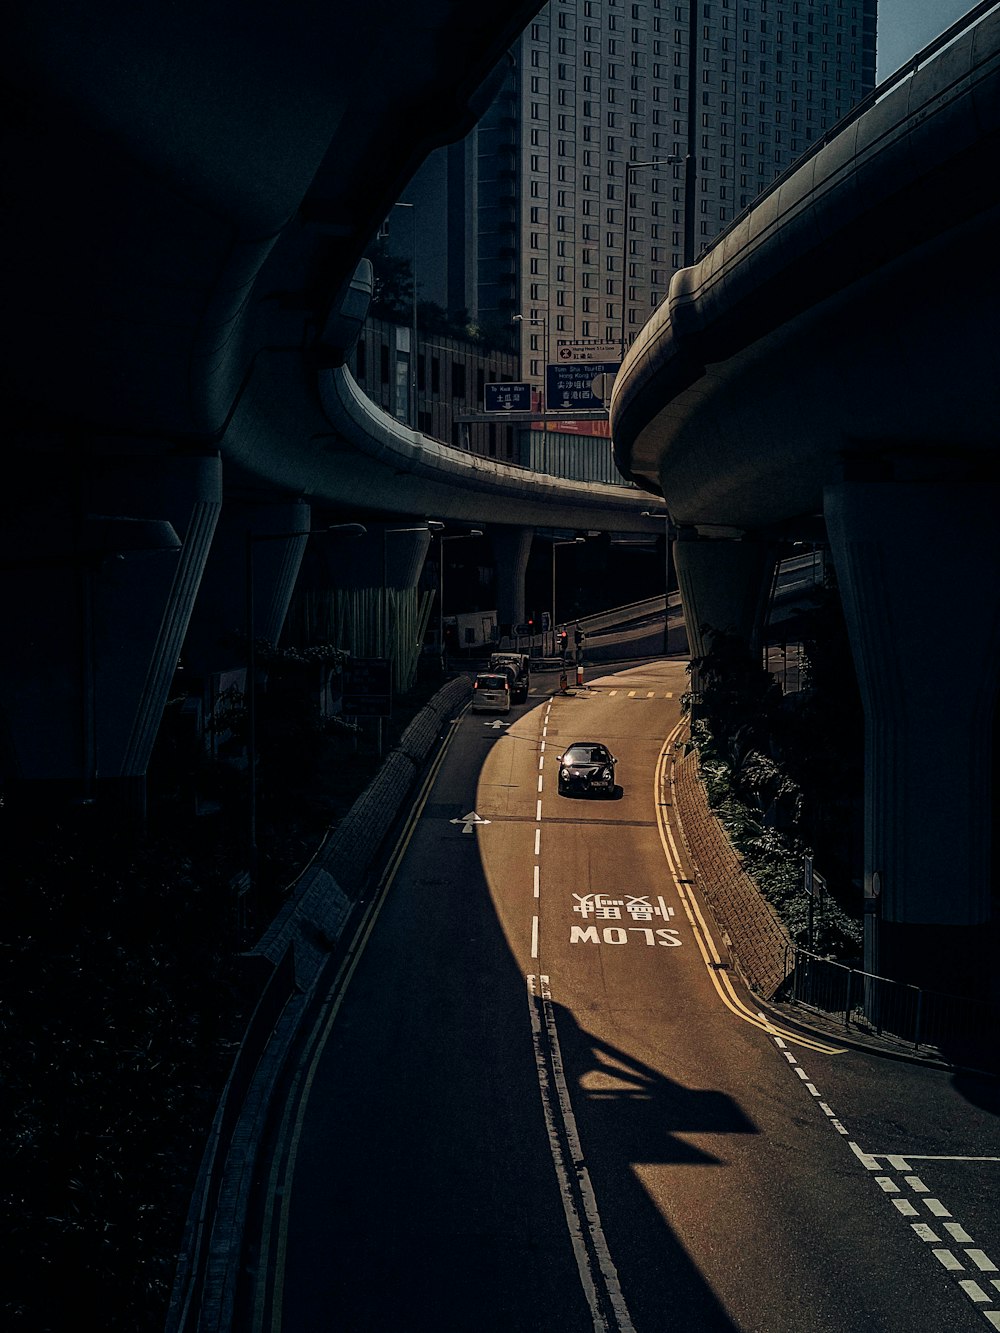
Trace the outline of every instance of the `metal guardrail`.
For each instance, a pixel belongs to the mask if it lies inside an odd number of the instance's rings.
[[[784,999],[841,1023],[845,1028],[917,1051],[932,1053],[952,1063],[972,1062],[994,1067],[997,1057],[996,1037],[998,1016],[987,1002],[925,990],[914,985],[868,973],[794,947],[786,954]]]

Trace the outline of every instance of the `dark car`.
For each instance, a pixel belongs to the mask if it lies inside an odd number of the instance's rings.
[[[616,759],[604,745],[596,742],[578,742],[569,746],[558,759],[559,765],[558,789],[560,794],[587,794],[591,792],[603,792],[613,796],[616,790],[615,771]]]

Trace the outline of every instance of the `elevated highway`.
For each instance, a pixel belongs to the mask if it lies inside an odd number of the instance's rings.
[[[360,586],[385,586],[387,525],[431,518],[488,528],[507,620],[517,621],[531,532],[539,525],[649,532],[646,491],[662,496],[681,537],[674,550],[693,650],[703,626],[757,633],[779,537],[828,538],[844,597],[869,721],[866,877],[872,964],[937,976],[983,948],[990,911],[990,740],[999,645],[993,468],[997,413],[998,17],[992,5],[841,127],[737,221],[697,266],[682,272],[625,361],[611,402],[616,456],[638,491],[565,482],[464,456],[396,424],[361,399],[343,366],[365,304],[364,247],[431,149],[465,134],[490,99],[512,43],[541,2],[354,6],[203,6],[187,2],[141,12],[118,0],[80,8],[44,0],[12,20],[3,71],[8,110],[4,296],[8,325],[3,394],[7,432],[0,569],[9,642],[0,673],[0,771],[6,781],[141,785],[179,656],[219,672],[221,630],[242,631],[244,557],[256,537],[276,538],[255,566],[262,637],[278,637],[312,525],[369,519],[374,534]],[[927,605],[946,605],[954,651],[974,667],[948,695],[948,743],[937,788],[923,784],[927,736],[939,731],[944,685],[928,663]],[[411,539],[410,584],[429,538]]]
[[[412,596],[429,542],[426,531],[386,535],[429,518],[485,529],[497,564],[501,619],[523,620],[523,575],[535,526],[649,531],[640,496],[623,488],[569,483],[468,456],[400,426],[359,395],[343,365],[367,303],[362,253],[421,162],[436,146],[463,138],[492,99],[515,39],[542,0],[456,6],[448,0],[347,7],[190,4],[155,6],[141,15],[120,0],[101,0],[84,13],[57,0],[20,8],[5,49],[6,131],[3,294],[7,328],[3,399],[7,442],[0,560],[5,616],[19,637],[1,672],[0,781],[57,782],[90,794],[103,783],[140,789],[178,658],[206,678],[241,665],[223,639],[245,633],[244,563],[251,541],[266,537],[253,562],[259,634],[274,642],[281,630],[311,528],[344,520],[367,523],[364,551],[326,575],[377,603],[388,577],[400,596]]]
[[[856,111],[728,228],[699,264],[676,275],[667,299],[640,333],[617,378],[610,407],[615,450],[621,471],[664,501],[679,534],[674,553],[693,651],[703,653],[713,631],[732,631],[756,642],[773,572],[777,538],[827,539],[844,603],[866,714],[866,893],[868,966],[948,988],[995,967],[985,926],[991,919],[991,776],[1000,640],[997,456],[1000,380],[997,374],[1000,192],[1000,10],[986,3]],[[940,633],[930,633],[932,607],[943,613]],[[932,746],[946,717],[946,744]]]

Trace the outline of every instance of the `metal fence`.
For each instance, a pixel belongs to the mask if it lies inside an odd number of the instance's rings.
[[[994,1069],[997,1062],[998,1015],[987,1002],[935,992],[865,972],[794,947],[786,956],[785,998],[856,1031],[916,1050],[934,1053],[951,1062],[971,1062]]]

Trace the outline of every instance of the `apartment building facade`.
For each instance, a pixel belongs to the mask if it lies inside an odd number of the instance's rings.
[[[485,211],[516,207],[515,244],[493,244],[491,290],[480,291],[480,319],[502,322],[503,309],[487,305],[512,291],[511,312],[519,315],[523,375],[538,385],[565,345],[594,342],[627,348],[667,291],[674,272],[693,261],[762,190],[875,86],[876,0],[551,0],[521,36],[515,71],[478,133],[503,175]],[[491,239],[489,229],[480,227],[479,246]]]

